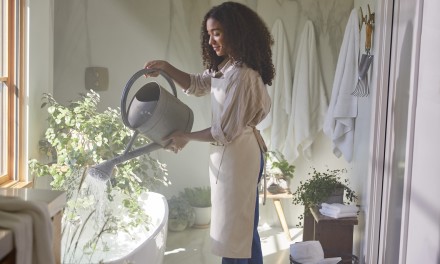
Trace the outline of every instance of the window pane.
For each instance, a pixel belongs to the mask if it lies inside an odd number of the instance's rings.
[[[0,153],[0,176],[6,175],[7,173],[7,151],[8,147],[7,142],[7,133],[8,129],[7,122],[7,88],[5,84],[1,82],[0,89],[0,148],[1,146]]]
[[[0,12],[1,16],[0,25],[1,38],[0,47],[0,77],[5,77],[7,69],[7,39],[8,35],[7,28],[7,20],[8,16],[7,9],[7,0],[0,0],[1,1],[0,8]]]
[[[8,25],[7,20],[8,22],[7,0],[0,0],[0,12],[1,16],[0,23],[1,40],[0,41],[0,176],[3,176],[7,174],[7,166],[8,158],[7,154],[8,148],[8,143],[7,139],[8,133],[8,119],[7,102],[8,96],[7,91],[7,87],[5,83],[7,76],[8,54],[7,55],[8,47]]]

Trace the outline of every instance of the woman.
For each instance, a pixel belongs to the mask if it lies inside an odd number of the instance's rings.
[[[169,75],[188,94],[198,96],[211,94],[212,118],[211,127],[199,131],[188,133],[177,131],[165,138],[171,142],[167,148],[177,153],[190,141],[202,141],[212,143],[209,168],[212,193],[211,244],[213,253],[222,257],[222,263],[262,263],[261,243],[257,230],[259,214],[257,185],[264,165],[262,156],[265,149],[264,141],[255,127],[270,111],[270,100],[265,84],[270,85],[274,76],[274,68],[271,58],[271,47],[273,40],[265,24],[257,14],[249,8],[239,3],[226,2],[212,8],[204,17],[201,33],[202,59],[206,70],[198,74],[188,74],[174,67],[167,62],[158,60],[147,62],[144,68],[161,70]],[[153,72],[148,76],[157,76],[159,72]]]

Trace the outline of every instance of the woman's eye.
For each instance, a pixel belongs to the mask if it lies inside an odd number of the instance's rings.
[[[221,32],[217,31],[215,31],[212,33],[214,34],[212,35],[217,37],[221,35]]]

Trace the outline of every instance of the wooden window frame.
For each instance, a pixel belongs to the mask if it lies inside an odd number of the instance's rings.
[[[7,134],[7,152],[6,175],[0,175],[0,187],[20,188],[28,187],[32,184],[27,181],[26,172],[27,163],[25,159],[26,156],[24,152],[25,133],[24,114],[25,109],[24,100],[26,94],[24,82],[25,42],[25,1],[21,0],[7,0],[8,5],[7,10],[7,37],[7,69],[6,76],[1,76],[1,81],[7,86]]]

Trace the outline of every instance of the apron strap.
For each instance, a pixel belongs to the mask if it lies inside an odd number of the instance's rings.
[[[267,157],[266,153],[267,151],[267,147],[263,138],[259,130],[258,131],[254,125],[253,128],[253,132],[256,138],[261,151],[264,156],[263,173],[263,205],[267,204],[266,203],[267,191],[266,170],[266,165]]]
[[[253,126],[252,129],[253,127],[253,132],[256,138],[259,145],[260,149],[263,153],[266,153],[267,151],[267,147],[263,138],[261,135],[260,131]]]

